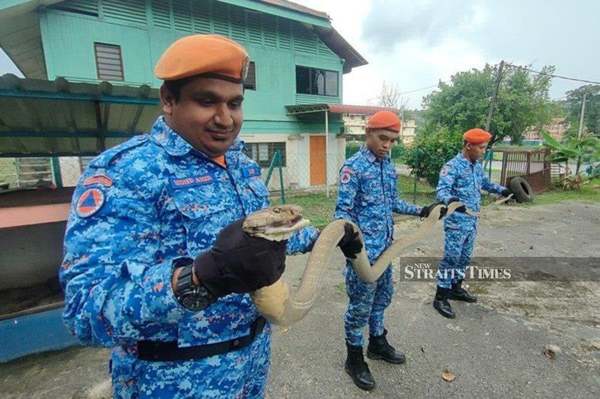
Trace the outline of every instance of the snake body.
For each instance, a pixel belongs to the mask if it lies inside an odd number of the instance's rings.
[[[271,285],[253,292],[251,296],[260,313],[273,323],[284,326],[288,326],[301,319],[306,315],[313,305],[317,296],[321,277],[335,251],[338,243],[344,234],[344,225],[349,222],[364,242],[361,231],[354,223],[344,220],[336,220],[326,226],[322,231],[309,256],[300,285],[296,291],[291,294],[287,284],[281,279]],[[375,263],[371,266],[364,245],[361,251],[355,259],[351,259],[352,266],[360,278],[366,282],[373,283],[385,272],[391,261],[398,257],[405,248],[421,239],[430,232],[440,218],[440,214],[445,206],[439,205],[432,209],[429,216],[423,221],[416,232],[399,240],[394,241],[392,245],[382,253]],[[302,214],[299,207],[292,205],[267,208],[247,217],[243,227],[248,233],[272,240],[279,240],[288,238],[292,233],[309,223],[297,215]],[[447,216],[464,204],[458,202],[454,202],[448,207]],[[477,215],[468,211],[472,216]],[[282,220],[277,224],[278,218]]]

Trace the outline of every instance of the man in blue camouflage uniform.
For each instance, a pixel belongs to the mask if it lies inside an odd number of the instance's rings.
[[[461,286],[470,261],[477,230],[478,217],[465,214],[466,208],[475,213],[479,213],[481,205],[481,190],[499,194],[506,197],[511,194],[510,190],[500,185],[490,182],[482,167],[480,159],[486,150],[487,144],[491,138],[491,134],[481,129],[472,129],[464,133],[463,151],[445,164],[440,173],[437,189],[437,198],[443,203],[448,205],[453,202],[461,201],[464,205],[444,220],[445,240],[444,257],[439,265],[437,275],[437,291],[432,305],[443,317],[454,318],[455,314],[448,299],[470,302],[476,302],[476,298]]]
[[[194,35],[177,40],[163,55],[156,67],[156,75],[165,81],[161,89],[163,116],[158,118],[149,134],[136,137],[103,153],[92,162],[81,178],[75,191],[65,239],[65,254],[59,275],[65,294],[64,321],[69,330],[85,344],[112,347],[111,370],[115,398],[263,398],[270,360],[270,326],[258,313],[247,293],[275,282],[283,273],[286,249],[288,254],[310,250],[318,234],[315,228],[302,229],[283,244],[251,237],[241,231],[241,220],[250,213],[268,206],[268,192],[260,177],[261,171],[257,164],[242,153],[242,143],[237,139],[242,123],[243,77],[248,61],[246,51],[237,43],[216,35]]]
[[[388,154],[393,144],[399,137],[400,121],[397,115],[388,111],[380,111],[371,116],[367,124],[365,145],[353,156],[346,161],[340,172],[339,192],[334,218],[350,220],[357,224],[362,232],[369,261],[373,264],[383,251],[389,247],[393,239],[393,212],[403,214],[427,217],[433,206],[422,208],[404,201],[398,197],[396,172]],[[393,292],[392,267],[388,268],[376,283],[364,283],[358,276],[348,260],[345,271],[346,289],[349,299],[349,303],[345,318],[345,330],[348,355],[344,368],[359,388],[369,391],[375,387],[375,382],[363,357],[363,329],[368,323],[370,335],[367,356],[372,359],[379,359],[395,364],[405,363],[405,355],[395,350],[386,340],[387,331],[384,327],[384,312],[391,302]],[[342,240],[340,246],[347,258],[354,258],[360,248],[353,248],[349,240]]]

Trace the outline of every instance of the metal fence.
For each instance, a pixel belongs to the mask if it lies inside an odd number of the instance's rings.
[[[531,186],[534,192],[541,192],[546,190],[552,186],[552,171],[549,151],[543,147],[539,149],[521,149],[495,150],[502,153],[502,164],[500,180],[500,184],[507,186],[512,178],[517,176],[525,178]]]
[[[339,171],[345,160],[345,155],[343,151],[334,151],[328,152],[318,159],[311,159],[310,153],[303,151],[296,152],[288,151],[284,161],[280,153],[277,150],[270,159],[268,167],[262,167],[262,177],[272,195],[279,196],[284,196],[285,192],[296,193],[324,192],[332,194],[338,181]]]

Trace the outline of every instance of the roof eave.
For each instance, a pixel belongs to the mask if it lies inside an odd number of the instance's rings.
[[[335,28],[331,27],[328,29],[321,27],[315,27],[315,31],[323,42],[337,54],[340,58],[344,59],[343,73],[349,73],[353,68],[369,64],[368,61],[355,49],[351,46]]]
[[[64,0],[61,0],[16,0],[0,0],[0,19],[12,18],[12,17],[30,12],[35,10],[40,7],[49,6],[60,2]]]

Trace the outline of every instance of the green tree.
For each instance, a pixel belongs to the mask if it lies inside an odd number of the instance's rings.
[[[595,136],[600,137],[600,85],[585,85],[571,91],[567,92],[567,97],[565,104],[567,111],[567,117],[570,123],[569,136],[575,136],[578,131],[581,111],[581,107],[584,93],[587,93],[586,100],[586,105],[584,117],[584,125],[585,129],[591,132]]]
[[[475,127],[484,127],[496,84],[497,68],[488,64],[482,70],[474,69],[452,75],[449,83],[440,82],[437,90],[424,98],[423,103],[425,111],[425,131],[434,131],[443,126],[451,132],[462,132]],[[494,112],[489,129],[494,136],[492,143],[500,141],[505,137],[510,137],[513,143],[520,143],[525,130],[532,126],[541,126],[549,121],[552,109],[548,94],[550,83],[550,77],[542,74],[533,74],[524,69],[508,65],[503,71]],[[553,66],[546,66],[540,71],[548,75],[554,71]]]
[[[413,169],[413,174],[420,178],[425,178],[429,184],[435,187],[437,184],[439,173],[444,164],[461,150],[462,146],[462,133],[458,132],[451,132],[448,128],[442,127],[431,131],[426,130],[421,134],[417,135],[414,145],[407,150],[405,157],[407,165]]]

